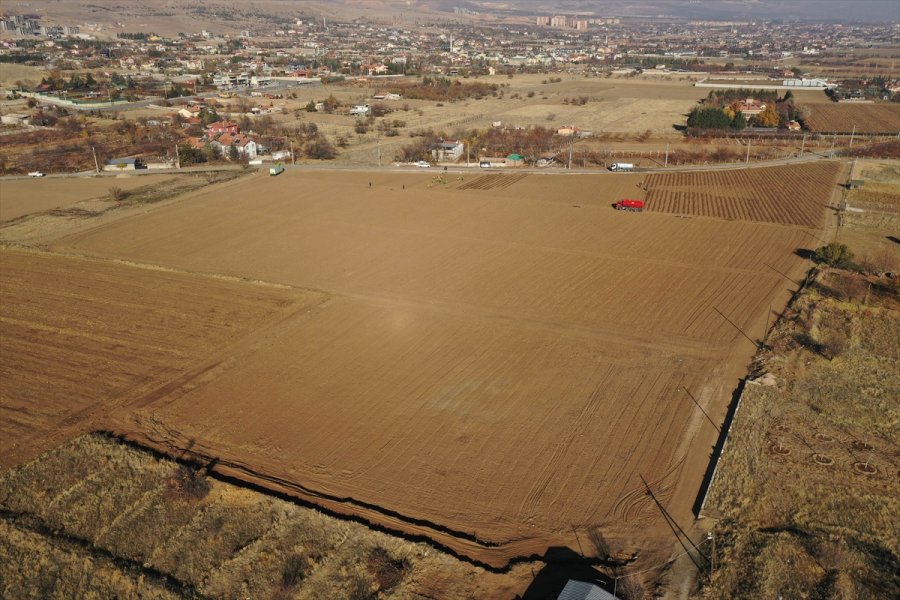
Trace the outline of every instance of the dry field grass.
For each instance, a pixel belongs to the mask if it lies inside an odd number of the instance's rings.
[[[56,256],[38,252],[4,249],[0,251],[0,337],[3,341],[0,373],[0,467],[7,468],[32,457],[76,432],[92,427],[114,407],[126,404],[189,372],[200,360],[215,355],[232,339],[240,337],[316,296],[261,286],[95,260]]]
[[[337,163],[377,165],[380,151],[384,165],[391,161],[401,146],[410,143],[409,132],[430,129],[449,138],[458,131],[489,127],[495,120],[512,127],[540,126],[550,128],[571,125],[597,133],[638,134],[650,130],[664,149],[666,141],[679,143],[682,138],[672,125],[684,123],[686,114],[694,102],[703,97],[703,91],[693,87],[688,78],[654,79],[616,77],[604,78],[565,73],[560,82],[549,82],[549,75],[517,75],[511,79],[504,76],[482,77],[476,80],[501,85],[504,96],[442,103],[416,100],[404,100],[382,103],[395,111],[385,118],[389,121],[396,119],[406,122],[398,137],[384,137],[372,131],[361,136],[353,131],[358,118],[338,114],[308,113],[301,109],[311,100],[322,100],[332,94],[344,105],[374,102],[371,95],[386,88],[380,81],[367,86],[341,85],[300,87],[292,91],[298,98],[273,101],[278,110],[284,107],[288,113],[271,115],[278,121],[290,125],[299,121],[313,123],[333,141],[342,136],[349,144],[336,159]],[[589,97],[586,105],[562,104],[566,98]],[[473,156],[477,156],[479,149],[473,149]]]
[[[826,103],[809,105],[811,113],[806,123],[808,128],[815,133],[839,133],[850,134],[854,129],[859,134],[879,134],[896,135],[900,130],[900,104],[894,103],[861,104],[847,103],[831,103]]]
[[[134,176],[122,175],[115,177],[48,178],[38,179],[0,180],[0,223],[16,219],[31,214],[56,209],[81,208],[85,210],[94,210],[99,206],[108,207],[110,187],[118,187],[126,191],[131,191],[144,186],[157,186],[174,181],[176,176],[165,174]]]
[[[0,88],[12,88],[20,81],[24,83],[29,83],[36,86],[46,74],[45,70],[35,67],[10,63],[2,63],[0,66]]]
[[[747,385],[706,508],[721,518],[714,527],[720,550],[719,569],[703,593],[705,598],[811,597],[844,600],[897,597],[899,590],[900,544],[895,521],[900,508],[897,473],[900,463],[898,441],[900,382],[896,365],[900,357],[900,294],[896,277],[879,277],[842,270],[825,270],[795,299],[766,341],[767,348],[754,360],[754,373],[774,376],[775,386]],[[897,214],[878,211],[895,208],[900,192],[897,161],[858,161],[851,177],[865,179],[865,186],[846,193],[850,207],[864,207],[865,213],[847,212],[835,239],[849,245],[866,271],[896,271],[900,266],[897,242],[886,236],[896,234]]]
[[[202,191],[226,189],[241,177],[250,174],[249,170],[230,168],[163,175],[119,175],[97,178],[91,177],[51,178],[35,180],[5,180],[0,185],[3,195],[0,201],[0,209],[12,218],[0,220],[0,243],[16,246],[42,247],[65,233],[98,227],[108,222],[131,215],[135,209],[149,209],[151,205],[164,202],[189,200],[193,194]],[[120,200],[111,199],[110,188],[121,188],[124,197]]]
[[[185,471],[172,461],[160,459],[103,436],[82,436],[0,476],[0,594],[5,598],[63,598],[90,597],[338,599],[441,597],[449,600],[471,598],[510,598],[528,585],[531,565],[521,564],[505,574],[493,574],[439,552],[424,544],[408,542],[374,531],[356,523],[337,520],[312,509],[200,476],[194,486],[184,489]]]
[[[30,402],[57,410],[76,369],[111,363],[111,373],[124,373],[121,388],[105,389],[97,377],[80,378],[74,395],[114,398],[115,415],[99,422],[157,448],[218,458],[217,470],[409,533],[424,535],[473,559],[497,566],[557,544],[574,548],[589,529],[600,526],[619,552],[669,546],[671,534],[640,482],[643,476],[672,513],[687,521],[715,434],[690,397],[719,419],[753,346],[738,330],[759,337],[770,302],[779,302],[804,265],[794,250],[817,245],[817,228],[703,218],[681,219],[660,213],[621,214],[609,204],[638,188],[642,175],[529,176],[507,180],[451,179],[425,174],[306,173],[289,171],[276,179],[261,175],[65,238],[51,246],[57,252],[96,255],[96,259],[53,256],[49,271],[64,270],[84,304],[50,292],[51,273],[5,288],[16,294],[8,310],[34,312],[11,336],[25,346],[72,320],[139,336],[120,354],[81,333],[59,351],[17,352],[32,361],[10,367],[15,387],[33,390],[39,368],[60,373],[61,384],[38,388]],[[227,282],[230,292],[203,294],[204,302],[184,302],[178,294],[159,298],[173,284],[194,294],[223,280],[190,273],[210,273],[318,291],[311,293]],[[105,257],[174,269],[178,272],[142,270],[138,280]],[[177,310],[165,330],[148,308],[160,302]],[[224,322],[247,324],[226,332],[204,301],[229,312]],[[137,355],[159,356],[174,344],[174,368],[164,359],[136,362]],[[271,309],[271,294],[287,294],[291,309]],[[184,338],[199,323],[201,344]],[[32,288],[41,290],[32,306],[22,298]],[[832,181],[818,183],[823,199],[830,196]],[[37,261],[36,255],[8,252],[17,260]],[[277,324],[260,329],[241,318]],[[255,301],[230,306],[248,293]],[[177,280],[150,283],[157,274]]]
[[[735,599],[784,596],[847,600],[897,597],[900,592],[900,543],[896,527],[900,506],[898,429],[900,385],[896,364],[900,357],[900,319],[897,280],[868,278],[850,272],[826,271],[795,301],[767,341],[770,348],[756,357],[757,370],[775,376],[775,387],[747,386],[707,507],[721,518],[715,526],[720,552],[717,571],[702,596],[711,599]]]
[[[887,270],[900,270],[900,254],[896,240],[900,231],[900,161],[861,160],[856,162],[853,178],[863,179],[865,183],[863,187],[847,191],[845,198],[850,208],[843,216],[844,225],[840,232],[840,240],[850,246],[859,257],[878,261],[891,260],[895,266]]]

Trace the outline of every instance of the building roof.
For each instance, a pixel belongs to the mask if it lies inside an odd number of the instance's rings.
[[[239,124],[226,120],[222,120],[211,123],[206,127],[209,129],[218,129],[237,128]]]
[[[618,597],[604,590],[595,584],[574,580],[569,580],[557,598],[557,600],[618,600]]]
[[[115,165],[124,164],[126,165],[131,164],[135,164],[141,161],[141,159],[136,157],[126,157],[124,158],[116,158],[108,160],[106,164],[111,165]]]

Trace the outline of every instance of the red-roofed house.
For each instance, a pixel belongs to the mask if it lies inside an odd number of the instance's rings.
[[[207,131],[210,138],[218,136],[220,134],[227,133],[233,135],[237,135],[240,131],[239,124],[226,120],[222,120],[211,123],[207,127]]]

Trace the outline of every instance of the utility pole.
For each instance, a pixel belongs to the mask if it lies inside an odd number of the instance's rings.
[[[806,134],[804,134],[802,140],[800,152],[799,156],[802,157],[804,150],[805,146]]]
[[[746,154],[745,163],[749,165],[750,150],[752,139],[748,138],[747,150]]]
[[[716,558],[716,547],[714,534],[711,531],[708,535],[712,543],[711,561],[710,576],[711,581],[714,574]]]
[[[467,169],[470,165],[469,143],[470,142],[466,141],[466,163]]]
[[[98,162],[94,146],[91,147],[94,163],[95,163],[95,167],[96,173],[100,173],[99,165]]]
[[[855,134],[856,125],[854,123],[848,148],[852,148],[852,146]]]
[[[666,166],[667,168],[668,162],[669,149],[669,145],[667,142],[666,146],[665,157],[665,162],[664,166]]]
[[[292,165],[295,165],[295,156],[294,151],[293,140],[290,140],[290,149],[291,155]]]
[[[176,167],[177,169],[181,169],[180,158],[178,150],[178,146],[179,145],[175,144],[175,153]]]
[[[570,142],[569,152],[568,157],[568,164],[567,168],[571,170],[572,155],[573,147],[573,143]]]

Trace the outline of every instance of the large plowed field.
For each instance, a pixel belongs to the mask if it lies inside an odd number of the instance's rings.
[[[709,216],[718,218],[768,222],[814,227],[821,222],[824,208],[831,193],[823,193],[829,181],[834,186],[841,165],[832,162],[807,164],[801,167],[785,166],[762,169],[741,169],[729,171],[711,171],[651,174],[645,184],[648,210],[685,215]]]
[[[841,102],[843,103],[832,103],[810,104],[810,115],[806,122],[809,129],[816,133],[840,133],[849,134],[854,131],[859,134],[881,134],[894,135],[900,132],[900,104],[888,102],[875,104]]]
[[[9,467],[45,451],[62,438],[95,425],[99,416],[146,395],[189,371],[199,360],[213,355],[232,338],[242,337],[308,296],[293,291],[99,261],[12,250],[0,250],[0,449],[0,467]]]
[[[720,420],[772,303],[781,304],[804,267],[795,250],[819,245],[817,228],[747,220],[683,219],[657,212],[621,213],[609,208],[616,199],[635,196],[645,185],[645,175],[548,176],[512,174],[443,179],[426,174],[287,173],[277,178],[259,177],[63,239],[52,250],[121,259],[195,274],[200,284],[226,276],[290,286],[307,302],[226,345],[165,385],[128,398],[103,425],[162,449],[178,452],[186,448],[215,459],[219,470],[404,532],[422,534],[470,558],[497,566],[558,544],[578,548],[578,535],[595,526],[623,548],[648,548],[672,535],[640,478],[650,483],[657,498],[679,519],[688,519],[717,433],[705,418]],[[834,182],[812,182],[823,206],[814,226],[821,224]],[[66,302],[47,297],[44,304],[66,313]],[[783,176],[804,178],[802,166]]]

